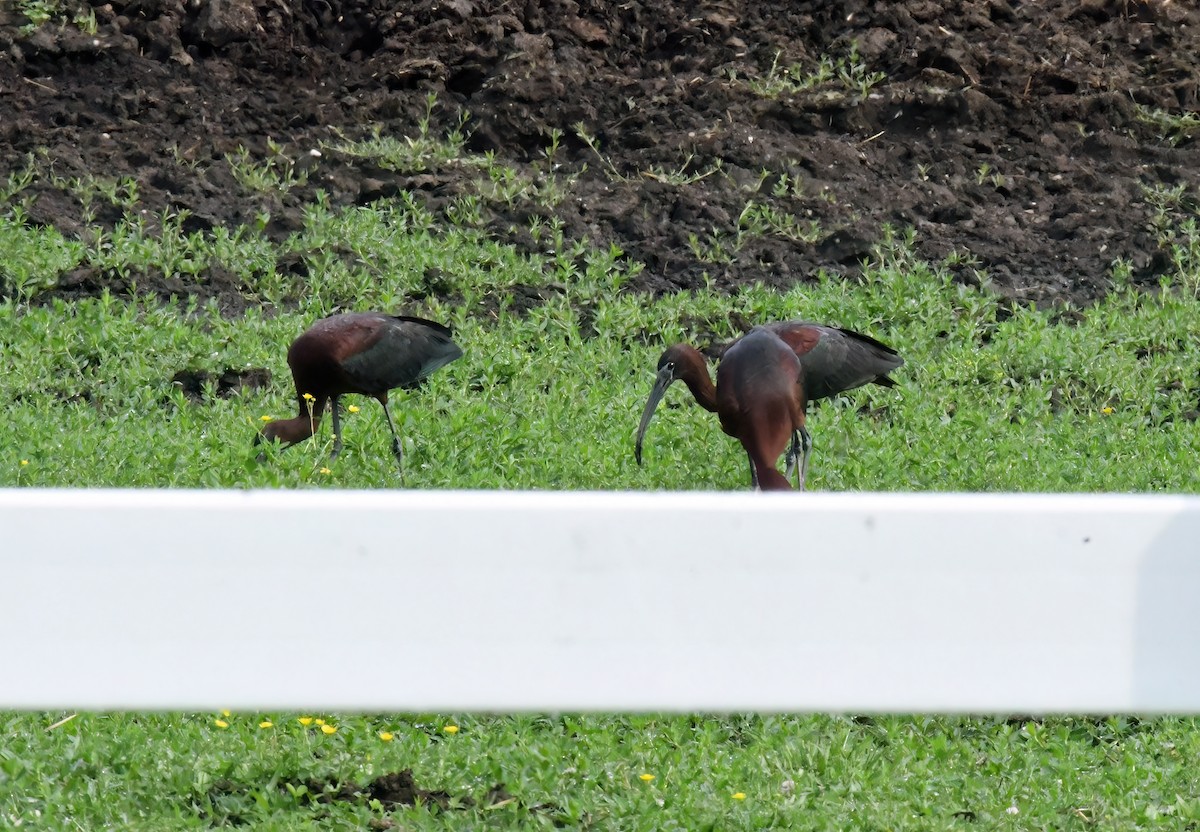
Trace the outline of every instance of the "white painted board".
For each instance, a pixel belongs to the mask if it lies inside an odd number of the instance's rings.
[[[1150,495],[828,494],[537,492],[58,490],[0,489],[0,708],[577,711],[1200,712],[1200,498]]]

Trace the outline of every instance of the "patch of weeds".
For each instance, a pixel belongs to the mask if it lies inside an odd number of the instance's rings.
[[[547,282],[541,268],[509,247],[499,245],[476,227],[483,224],[481,201],[477,196],[459,196],[446,211],[454,224],[446,228],[408,192],[401,192],[395,199],[335,211],[324,198],[307,209],[304,228],[278,249],[276,266],[250,276],[251,289],[272,302],[301,300],[320,309],[357,308],[398,309],[439,296],[474,313],[491,295],[515,285],[538,286]]]
[[[98,30],[98,23],[93,6],[87,5],[78,9],[71,18],[71,22],[83,32],[90,35],[95,35]]]
[[[732,82],[744,84],[759,96],[770,98],[820,91],[850,93],[860,100],[865,100],[874,88],[886,80],[887,76],[884,72],[871,71],[858,51],[857,44],[851,44],[845,55],[839,56],[823,55],[814,66],[797,63],[781,65],[782,51],[777,52],[770,67],[762,77],[740,79],[733,71],[728,74]]]
[[[199,232],[189,234],[182,229],[187,216],[186,210],[175,213],[165,211],[157,215],[128,215],[110,231],[96,230],[87,252],[87,260],[92,266],[124,275],[147,271],[160,271],[165,275],[197,275],[210,263],[212,251],[207,238]]]
[[[983,162],[978,167],[975,174],[975,180],[978,185],[982,185],[989,181],[996,189],[1004,187],[1006,183],[1005,177],[1000,172],[996,170],[987,162]]]
[[[693,184],[720,172],[723,168],[723,163],[721,159],[717,159],[706,168],[698,170],[691,167],[695,154],[689,154],[687,158],[677,169],[669,171],[657,166],[653,166],[641,174],[646,178],[676,186],[681,186]]]
[[[1200,228],[1198,222],[1200,207],[1194,195],[1190,194],[1186,182],[1175,186],[1144,187],[1143,193],[1147,204],[1151,211],[1150,223],[1159,245],[1167,254],[1173,267],[1176,279],[1193,295],[1200,297]]]
[[[370,139],[355,141],[345,140],[331,147],[335,151],[354,158],[369,159],[384,168],[404,174],[439,171],[452,167],[480,170],[481,174],[474,192],[456,197],[445,212],[450,224],[481,229],[486,223],[484,206],[488,204],[504,205],[510,212],[519,204],[532,204],[549,211],[562,202],[578,175],[562,176],[557,169],[555,159],[562,137],[561,131],[550,130],[548,146],[542,150],[543,163],[533,165],[529,173],[502,163],[491,150],[478,155],[467,152],[465,127],[469,116],[464,110],[457,125],[444,139],[433,138],[430,133],[432,111],[437,99],[432,94],[426,98],[426,113],[419,122],[417,137],[383,137],[376,127]]]
[[[772,235],[798,242],[811,244],[817,241],[821,235],[820,225],[814,221],[802,221],[793,214],[764,203],[749,201],[739,216],[738,223],[739,248],[746,237],[756,237]]]
[[[400,137],[384,136],[378,127],[373,128],[370,139],[352,140],[341,137],[341,141],[330,146],[334,151],[353,158],[370,159],[386,169],[408,174],[430,171],[463,161],[468,155],[465,150],[467,138],[466,125],[470,115],[466,111],[460,112],[458,124],[443,139],[431,136],[431,122],[433,110],[437,103],[437,94],[430,93],[426,98],[426,111],[419,123],[416,137]]]
[[[550,211],[565,199],[570,188],[578,177],[578,173],[565,176],[554,169],[553,156],[557,142],[556,138],[554,147],[547,150],[545,165],[534,167],[531,173],[526,173],[497,161],[493,152],[489,151],[481,156],[463,160],[481,167],[486,177],[479,185],[477,196],[488,203],[502,205],[511,210],[521,203],[529,203]]]
[[[886,74],[879,71],[871,72],[858,51],[857,44],[852,43],[846,55],[836,61],[835,69],[839,80],[845,89],[855,92],[860,100],[864,100],[869,96],[872,89],[887,79]]]
[[[455,227],[482,229],[486,224],[481,198],[473,194],[466,194],[455,197],[445,210],[446,216]]]
[[[577,122],[573,127],[575,134],[593,153],[601,163],[612,179],[619,181],[629,181],[629,177],[620,173],[610,159],[601,152],[599,139],[589,131],[583,122]]]
[[[498,202],[511,207],[528,192],[531,183],[529,178],[525,177],[515,168],[498,162],[493,151],[488,151],[484,156],[484,171],[487,177],[487,189],[482,196],[489,201]]]
[[[943,267],[950,269],[954,269],[966,267],[971,268],[978,268],[981,262],[980,258],[975,254],[967,250],[961,250],[954,248],[942,260]]]
[[[308,178],[308,170],[298,170],[296,161],[286,155],[282,146],[268,138],[267,142],[270,155],[263,162],[257,162],[251,158],[250,150],[240,146],[236,152],[225,154],[225,158],[235,179],[247,190],[260,193],[285,193],[292,188],[306,182]]]
[[[612,243],[607,249],[588,249],[583,252],[584,269],[578,280],[567,287],[569,296],[590,299],[603,296],[609,296],[620,291],[643,270],[643,263],[628,260],[623,249]]]
[[[785,171],[779,174],[777,179],[771,190],[773,196],[781,199],[785,198],[798,199],[804,196],[804,187],[802,177],[798,174],[790,174]]]
[[[1171,260],[1184,287],[1195,297],[1200,297],[1200,228],[1195,217],[1191,217],[1183,222],[1178,228],[1171,241],[1169,248]]]
[[[17,0],[14,7],[15,11],[28,21],[22,28],[23,32],[27,33],[63,14],[63,4],[54,0]]]
[[[55,285],[60,274],[78,264],[84,256],[84,244],[66,238],[53,227],[29,227],[22,209],[14,208],[8,216],[0,216],[0,295],[26,302],[42,291]]]
[[[717,264],[725,264],[734,262],[736,254],[740,247],[738,238],[733,235],[713,229],[708,234],[704,239],[694,232],[688,232],[688,246],[694,257],[701,262]]]
[[[54,22],[72,24],[85,33],[94,35],[97,31],[98,25],[94,11],[89,4],[75,0],[15,0],[13,10],[27,21],[21,28],[22,34],[30,34],[41,26]]]
[[[9,204],[22,192],[30,186],[36,178],[38,167],[35,155],[31,153],[26,156],[25,165],[10,172],[4,184],[0,189],[0,203]]]
[[[880,238],[871,249],[879,272],[910,270],[916,270],[920,264],[916,257],[915,250],[916,231],[911,227],[898,228],[886,222],[881,228]]]
[[[128,176],[118,179],[111,179],[89,175],[56,182],[79,200],[83,210],[83,221],[90,224],[95,221],[96,213],[93,203],[98,198],[126,213],[132,212],[140,200],[138,181],[133,177]]]
[[[644,178],[680,187],[696,183],[722,171],[723,163],[721,159],[717,159],[704,169],[693,168],[694,154],[690,154],[676,169],[669,170],[655,164],[639,174]],[[580,122],[573,126],[574,133],[594,154],[614,181],[632,182],[632,177],[620,173],[610,159],[601,150],[599,139],[587,129],[586,125]]]
[[[174,160],[179,166],[192,170],[196,170],[199,166],[199,160],[190,155],[196,151],[197,146],[187,149],[183,148],[177,143],[172,143],[168,148]]]
[[[1151,223],[1160,244],[1169,243],[1174,236],[1180,223],[1194,215],[1197,209],[1196,200],[1188,195],[1188,188],[1186,182],[1173,186],[1160,185],[1143,187],[1143,196],[1151,211]]]
[[[811,244],[820,239],[821,229],[817,221],[803,221],[795,215],[766,203],[749,200],[738,217],[736,229],[732,232],[725,232],[714,229],[703,239],[693,232],[688,235],[689,248],[698,261],[713,263],[728,263],[733,262],[749,240],[770,236],[776,236],[799,243]]]
[[[1153,108],[1138,104],[1136,108],[1136,116],[1138,120],[1150,126],[1158,132],[1159,138],[1174,147],[1194,139],[1200,135],[1200,113],[1189,111],[1174,113],[1158,108]]]

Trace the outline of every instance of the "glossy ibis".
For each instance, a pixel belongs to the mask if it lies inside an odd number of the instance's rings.
[[[804,429],[805,401],[801,363],[791,348],[775,333],[763,327],[756,327],[727,349],[718,369],[715,386],[710,376],[704,358],[695,348],[685,344],[673,345],[660,359],[657,380],[643,413],[639,429],[638,455],[640,460],[640,440],[657,404],[671,383],[677,379],[684,381],[702,407],[718,414],[723,431],[741,442],[749,458],[752,488],[766,490],[790,490],[789,480],[776,469],[775,462],[790,441],[794,450]],[[803,488],[803,471],[797,487]]]
[[[895,350],[868,336],[846,329],[801,320],[768,323],[759,328],[772,332],[794,352],[803,370],[804,403],[830,397],[872,382],[889,388],[895,382],[886,374],[903,365],[904,361]],[[708,375],[703,356],[688,344],[676,344],[665,350],[658,363],[658,375],[639,424],[635,449],[636,460],[641,464],[643,438],[654,411],[669,385],[676,380],[684,380],[699,404],[709,411],[716,411],[715,390]],[[800,426],[788,451],[788,477],[800,456],[800,483],[805,480],[811,439],[806,429]],[[725,357],[741,339],[726,348]]]
[[[388,408],[388,391],[398,388],[411,389],[438,369],[460,357],[463,351],[451,338],[451,331],[441,324],[420,318],[369,312],[338,314],[318,321],[291,344],[287,357],[295,383],[299,412],[296,417],[267,423],[256,438],[256,442],[278,440],[291,445],[309,438],[317,429],[327,403],[331,403],[334,444],[330,459],[336,459],[343,445],[340,417],[339,398],[348,393],[372,396],[381,403],[392,437],[392,450],[403,472],[401,444]]]

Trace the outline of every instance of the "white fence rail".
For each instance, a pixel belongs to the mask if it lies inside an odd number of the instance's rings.
[[[856,494],[17,490],[0,490],[0,708],[456,710],[670,710],[1030,712],[1200,712],[1200,498],[1167,496]]]

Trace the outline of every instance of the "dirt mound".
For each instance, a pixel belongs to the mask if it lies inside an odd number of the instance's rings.
[[[647,265],[638,285],[654,292],[696,285],[708,274],[722,287],[754,279],[785,287],[810,278],[818,267],[850,275],[891,227],[914,230],[920,255],[951,262],[965,281],[986,273],[998,288],[1017,298],[1086,300],[1104,291],[1113,260],[1128,260],[1137,279],[1152,280],[1169,265],[1154,231],[1153,190],[1195,187],[1200,168],[1195,125],[1179,116],[1200,108],[1200,13],[1187,3],[1127,0],[1037,3],[1002,0],[770,3],[574,0],[422,0],[116,0],[76,9],[83,24],[21,30],[22,19],[0,16],[0,176],[20,170],[34,153],[36,173],[23,195],[30,219],[78,235],[89,222],[116,223],[129,203],[72,199],[71,181],[87,176],[132,177],[139,208],[180,213],[186,231],[266,219],[266,232],[280,240],[301,225],[301,206],[322,188],[334,204],[360,203],[411,189],[435,212],[450,213],[458,196],[480,193],[479,168],[452,163],[409,169],[330,150],[329,143],[372,134],[414,136],[433,92],[429,134],[443,137],[465,116],[471,152],[493,151],[529,185],[506,199],[484,200],[482,221],[497,235],[533,251],[545,246],[528,231],[540,218],[559,221],[567,237],[616,246]],[[302,182],[291,189],[254,189],[236,172],[239,157],[277,162]],[[237,294],[238,280],[208,281],[198,292]],[[164,294],[177,291],[175,275],[164,275]],[[551,162],[544,157],[556,135],[559,147]]]

